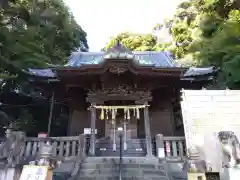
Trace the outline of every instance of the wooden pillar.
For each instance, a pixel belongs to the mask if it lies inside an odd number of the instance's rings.
[[[147,150],[147,156],[153,156],[152,149],[152,141],[150,127],[150,120],[149,115],[148,102],[146,102],[143,104],[147,106],[144,109],[144,117],[145,133],[146,142]]]
[[[91,131],[90,146],[90,155],[93,156],[95,155],[95,144],[96,140],[94,139],[96,139],[95,135],[96,123],[96,108],[94,106],[97,104],[93,103],[92,103],[91,107],[90,111],[91,109]]]
[[[47,136],[50,137],[51,128],[52,122],[53,111],[55,98],[55,94],[53,90],[52,94],[50,106],[49,114],[48,123],[48,127]]]

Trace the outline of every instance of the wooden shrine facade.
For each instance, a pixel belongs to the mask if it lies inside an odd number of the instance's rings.
[[[73,136],[85,133],[90,133],[91,139],[91,154],[95,154],[95,145],[96,139],[108,138],[115,141],[116,131],[117,127],[123,127],[125,131],[125,140],[128,138],[133,139],[142,138],[146,139],[147,154],[152,155],[152,138],[157,134],[162,134],[166,136],[183,136],[183,128],[181,116],[180,101],[180,92],[182,88],[199,89],[212,81],[215,71],[212,67],[190,69],[178,66],[169,55],[162,52],[130,52],[118,44],[104,53],[86,53],[78,52],[72,55],[67,65],[63,67],[58,67],[46,70],[29,70],[30,78],[35,78],[35,83],[46,90],[46,93],[54,92],[55,96],[55,101],[65,102],[69,107],[70,111],[68,131],[68,136]]]

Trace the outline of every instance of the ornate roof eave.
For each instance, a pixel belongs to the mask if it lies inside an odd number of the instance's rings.
[[[103,59],[105,60],[101,63],[97,64],[85,64],[80,67],[63,67],[55,68],[56,74],[59,76],[70,75],[80,75],[93,74],[93,75],[97,74],[101,74],[106,72],[109,71],[113,73],[120,74],[125,72],[128,71],[132,72],[133,74],[150,75],[150,76],[155,75],[165,75],[169,74],[171,76],[182,76],[183,74],[188,68],[180,67],[156,67],[153,65],[141,65],[138,63],[133,59],[121,59],[121,61],[118,60],[120,59]]]
[[[213,81],[216,77],[217,74],[219,70],[219,68],[214,67],[216,66],[210,66],[212,67],[200,68],[192,67],[188,69],[185,73],[181,78],[181,80],[186,81]]]
[[[157,75],[180,76],[184,74],[182,73],[188,69],[186,69],[175,65],[170,56],[162,52],[154,52],[156,53],[151,52],[133,53],[118,42],[117,44],[105,52],[97,62],[92,61],[92,64],[87,64],[81,63],[81,65],[76,67],[77,66],[72,65],[84,54],[80,53],[77,55],[80,57],[72,57],[72,58],[67,66],[60,68],[62,67],[54,68],[58,76],[65,75],[65,76],[91,74],[101,74],[108,71],[119,74],[124,72],[129,71],[135,74],[148,75]],[[160,59],[155,59],[161,62],[161,61],[165,62],[165,66],[159,66],[150,62],[146,63],[140,62],[145,60],[143,59],[145,58],[141,56],[147,53],[147,54],[151,56],[155,55],[154,58],[158,53]],[[137,59],[136,56],[139,55],[143,58]],[[88,55],[90,54],[85,54]]]

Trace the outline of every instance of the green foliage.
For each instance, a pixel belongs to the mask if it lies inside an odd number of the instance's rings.
[[[0,93],[7,92],[17,92],[29,95],[36,94],[33,86],[25,82],[25,79],[23,71],[29,68],[42,68],[46,67],[50,64],[64,64],[71,52],[77,50],[86,51],[88,50],[88,46],[86,38],[86,34],[76,22],[72,14],[62,0],[1,0],[0,3]],[[19,111],[13,116],[13,110],[7,113],[12,123],[29,132],[35,123],[33,116],[30,115],[29,111],[29,107],[18,107]],[[11,104],[9,101],[5,104]],[[45,102],[45,106],[49,104]],[[29,90],[26,93],[25,89]]]
[[[221,67],[221,71],[224,76],[224,80],[227,86],[231,88],[239,88],[240,86],[240,48],[240,10],[233,10],[229,12],[229,18],[222,23],[217,30],[213,36],[209,39],[205,39],[201,42],[202,44],[202,48],[199,55],[199,60],[201,64],[212,64]]]
[[[178,6],[177,11],[172,19],[168,20],[163,26],[164,26],[168,25],[170,34],[171,34],[173,41],[163,48],[170,50],[177,58],[181,64],[206,66],[213,65],[219,66],[221,70],[219,74],[218,83],[219,84],[233,88],[240,88],[240,52],[240,1],[236,0],[191,0],[182,3]],[[163,27],[158,25],[155,27]]]
[[[109,42],[108,43],[102,50],[105,51],[115,45],[118,41],[122,44],[127,48],[132,51],[154,51],[156,47],[155,47],[157,43],[157,37],[151,34],[139,34],[127,32],[126,32],[118,34],[116,37],[111,37]]]
[[[48,64],[62,64],[65,62],[71,51],[78,49],[87,49],[86,33],[78,26],[69,10],[61,0],[52,0],[44,1],[40,0],[30,1],[16,0],[13,2],[8,1],[8,4],[5,3],[0,10],[0,46],[1,50],[0,59],[0,73],[3,74],[15,75],[23,69],[31,67],[44,67]]]
[[[113,37],[103,50],[105,50],[114,45],[118,41],[119,41],[128,48],[135,51],[155,51],[166,50],[172,52],[179,63],[185,66],[190,66],[194,65],[203,66],[215,65],[221,68],[219,75],[218,82],[218,87],[227,86],[230,88],[240,88],[240,32],[240,0],[190,0],[182,3],[178,6],[177,10],[172,19],[167,20],[161,24],[156,24],[153,28],[154,34],[158,33],[161,34],[163,29],[167,27],[173,41],[167,43],[159,41],[154,35],[142,35],[131,33],[122,33],[115,37]]]

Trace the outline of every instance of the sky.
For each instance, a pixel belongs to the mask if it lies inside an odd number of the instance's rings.
[[[177,6],[181,0],[64,0],[71,10],[77,22],[84,30],[87,34],[87,38],[90,49],[88,50],[93,52],[100,51],[106,44],[109,40],[110,37],[116,35],[121,32],[127,31],[139,33],[151,33],[153,26],[157,23],[162,22],[166,18],[170,17],[175,11]]]

